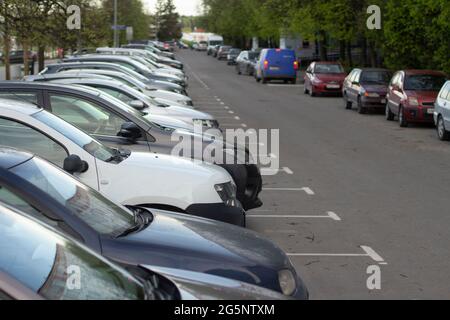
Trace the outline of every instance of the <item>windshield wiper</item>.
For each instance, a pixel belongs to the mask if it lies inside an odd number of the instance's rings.
[[[153,215],[145,209],[143,208],[132,206],[127,206],[127,208],[131,210],[134,214],[134,219],[135,225],[126,230],[117,236],[117,238],[124,237],[125,237],[130,234],[143,230],[149,226],[153,221]]]

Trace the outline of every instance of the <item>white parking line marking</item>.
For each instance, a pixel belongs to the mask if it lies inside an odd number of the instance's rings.
[[[247,128],[247,125],[243,123],[243,124],[240,125],[244,128]]]
[[[225,105],[225,103],[223,102],[219,103],[222,105]]]
[[[371,248],[367,246],[361,246],[361,247],[367,254],[369,256],[375,261],[380,263],[385,261],[384,260],[384,259]]]
[[[229,110],[230,108],[231,107],[225,106],[224,109]]]
[[[313,196],[315,193],[311,188],[307,187],[302,187],[304,188],[263,188],[263,191],[303,191],[309,195]]]
[[[229,114],[234,114],[236,112],[232,111],[228,111]]]
[[[251,214],[247,214],[246,217],[249,218],[280,218],[305,219],[331,219],[335,221],[342,221],[340,217],[338,217],[335,213],[331,212],[328,212],[327,215],[322,216],[316,215],[271,215]]]
[[[287,253],[288,256],[293,257],[369,257],[376,262],[383,265],[387,265],[388,263],[371,248],[366,246],[360,246],[360,248],[364,250],[366,253],[361,254],[347,253],[342,253],[338,254],[332,253]]]
[[[236,120],[240,120],[240,117],[239,116],[235,116],[234,119]]]
[[[196,72],[194,72],[192,68],[188,65],[190,64],[185,63],[185,64],[187,67],[191,72],[194,77],[206,90],[210,90],[209,86],[198,76]]]
[[[287,167],[283,167],[283,172],[284,170],[287,174],[291,175],[295,174],[294,173],[291,169]]]

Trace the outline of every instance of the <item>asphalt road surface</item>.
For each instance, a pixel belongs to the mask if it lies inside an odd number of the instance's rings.
[[[387,122],[381,114],[360,115],[355,111],[345,110],[342,98],[330,97],[312,98],[303,94],[303,85],[259,84],[252,77],[238,76],[233,68],[203,53],[184,50],[177,55],[185,64],[190,80],[189,92],[198,108],[215,115],[225,128],[280,129],[280,170],[277,175],[264,177],[263,207],[249,212],[248,226],[273,240],[288,253],[297,270],[309,288],[312,299],[442,299],[450,297],[450,144],[438,141],[434,128],[421,126],[403,129],[395,122]],[[377,289],[377,269],[380,269],[381,289]]]

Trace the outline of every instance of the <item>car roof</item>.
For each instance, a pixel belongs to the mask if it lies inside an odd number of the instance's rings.
[[[81,59],[79,60],[90,59],[111,60],[119,60],[128,62],[133,61],[135,61],[129,56],[119,55],[99,54],[89,54],[87,55],[71,57],[63,60],[66,61],[71,61]]]
[[[336,61],[316,61],[313,63],[318,64],[336,64],[341,65],[341,63]]]
[[[35,80],[42,79],[50,79],[48,80],[54,79],[77,78],[83,78],[94,77],[100,79],[110,79],[112,78],[106,76],[93,73],[86,73],[83,71],[79,71],[75,72],[60,72],[56,73],[39,75],[27,76],[26,80],[27,79],[30,80],[37,79]]]
[[[88,66],[92,65],[99,66],[113,66],[119,68],[125,68],[125,67],[118,65],[114,63],[97,61],[63,61],[65,62],[56,63],[47,65],[48,68],[55,67],[61,67],[68,66],[66,67],[73,66]]]
[[[7,170],[27,161],[34,157],[32,154],[27,152],[7,147],[4,147],[0,146],[0,169],[4,169]]]
[[[43,109],[42,108],[30,102],[18,100],[0,98],[0,108],[2,109],[6,109],[15,111],[23,114],[30,115],[34,114],[39,111]]]
[[[407,75],[432,75],[445,76],[447,75],[443,72],[435,70],[422,70],[414,69],[410,69],[408,70],[403,70],[403,72]]]
[[[100,94],[98,91],[83,87],[75,87],[68,85],[58,84],[54,84],[47,82],[36,82],[14,81],[0,81],[0,88],[17,88],[24,89],[47,90],[59,90],[69,92],[67,93],[74,92],[81,92],[93,95],[94,96],[99,96]]]

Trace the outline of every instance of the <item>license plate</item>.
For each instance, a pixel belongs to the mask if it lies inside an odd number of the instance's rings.
[[[270,67],[270,70],[275,71],[277,71],[281,69],[278,67]]]
[[[430,114],[434,114],[434,108],[429,108],[428,110],[427,108],[427,113]]]
[[[381,102],[382,104],[386,104],[387,102],[387,100],[386,99],[382,99]]]
[[[332,89],[339,89],[340,87],[340,85],[327,85],[327,88]]]

